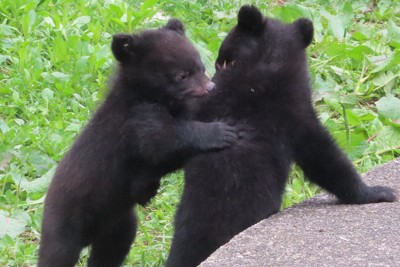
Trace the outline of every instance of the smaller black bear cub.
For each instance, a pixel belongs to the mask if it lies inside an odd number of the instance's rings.
[[[224,122],[214,122],[206,123],[181,119],[185,114],[189,102],[198,97],[208,94],[215,86],[205,75],[205,70],[198,53],[185,36],[183,25],[180,21],[171,19],[165,27],[154,30],[148,30],[136,35],[118,34],[113,37],[112,51],[119,64],[111,89],[106,99],[60,163],[47,193],[45,204],[38,267],[72,267],[77,261],[83,247],[91,245],[91,254],[88,261],[88,266],[118,266],[122,263],[130,248],[135,236],[137,224],[133,207],[136,203],[145,204],[156,194],[162,176],[181,167],[187,159],[199,153],[228,147],[239,139],[237,130]]]
[[[197,156],[185,165],[185,187],[175,221],[175,232],[172,243],[170,255],[167,262],[167,267],[188,267],[197,266],[215,250],[241,231],[278,211],[292,162],[296,162],[310,180],[337,196],[344,203],[357,204],[396,200],[396,194],[392,189],[381,186],[370,187],[363,182],[350,162],[321,124],[312,106],[311,91],[306,58],[306,50],[313,38],[313,24],[307,19],[300,19],[290,24],[284,24],[276,20],[264,17],[256,7],[244,6],[239,11],[237,24],[222,43],[216,63],[217,72],[213,79],[218,88],[200,101],[205,103],[200,106],[197,119],[204,121],[211,121],[218,119],[230,120],[251,130],[236,144],[225,150]]]

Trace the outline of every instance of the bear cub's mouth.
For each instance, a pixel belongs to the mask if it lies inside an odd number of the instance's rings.
[[[233,67],[236,61],[235,60],[229,61],[225,60],[222,65],[218,63],[216,63],[216,70],[219,71],[224,71],[228,69]]]

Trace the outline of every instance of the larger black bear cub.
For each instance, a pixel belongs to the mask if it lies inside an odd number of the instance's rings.
[[[244,229],[277,212],[280,208],[282,196],[292,160],[300,165],[309,179],[335,195],[344,203],[359,204],[386,201],[395,201],[396,195],[392,189],[380,186],[370,187],[364,184],[350,162],[320,123],[312,106],[311,93],[306,56],[306,47],[311,43],[313,36],[313,26],[310,20],[300,19],[291,24],[283,24],[279,21],[264,17],[256,7],[245,6],[240,9],[238,16],[238,24],[229,34],[222,44],[216,64],[217,72],[214,78],[217,88],[207,98],[205,103],[201,106],[198,120],[209,121],[224,118],[246,125],[251,131],[236,145],[222,151],[195,157],[185,167],[185,188],[175,221],[175,233],[167,266],[172,267],[187,267],[196,266],[210,255],[216,249]]]
[[[197,97],[207,94],[215,85],[205,76],[204,68],[198,53],[185,37],[182,22],[171,19],[165,27],[155,30],[149,30],[136,35],[118,34],[113,37],[112,50],[115,57],[120,63],[109,95],[59,165],[46,196],[38,267],[72,267],[77,261],[82,248],[91,244],[91,254],[88,262],[88,266],[119,266],[125,257],[135,236],[137,223],[133,208],[136,203],[145,204],[155,195],[162,176],[182,166],[185,160],[199,153],[227,147],[238,140],[236,129],[222,122],[206,123],[179,119],[185,112],[188,103]]]

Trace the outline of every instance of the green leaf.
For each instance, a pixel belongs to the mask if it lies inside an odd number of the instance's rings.
[[[341,13],[340,11],[341,17],[341,18],[346,28],[347,28],[351,27],[354,21],[354,19],[355,13],[353,8],[351,2],[344,1],[344,3]]]
[[[348,109],[346,110],[347,118],[349,125],[354,126],[361,125],[363,123],[361,119],[350,109]]]
[[[292,3],[287,3],[287,4],[280,8],[280,10],[277,15],[278,15],[278,18],[286,22],[292,22],[292,21],[301,17],[311,17],[311,13],[308,9],[301,5]]]
[[[393,53],[389,54],[389,56],[381,56],[381,60],[377,60],[378,64],[374,64],[377,66],[370,72],[375,73],[386,70],[393,66],[398,66],[396,65],[400,64],[400,50],[398,50]]]
[[[65,131],[70,132],[79,132],[82,127],[82,123],[77,120],[75,120],[69,124],[65,130]]]
[[[351,159],[356,159],[362,156],[368,147],[368,145],[365,141],[365,137],[363,135],[354,133],[354,132],[350,133],[349,138],[348,140],[346,131],[338,131],[334,133],[333,134],[333,135],[337,141],[340,147],[344,149]]]
[[[400,119],[400,99],[397,98],[390,94],[386,95],[388,96],[383,97],[378,101],[375,103],[378,110],[379,115],[385,118],[389,118],[393,120],[395,120]]]
[[[348,109],[349,108],[353,108],[358,103],[358,99],[355,94],[346,94],[348,95],[341,96],[340,99],[340,103],[344,105],[344,107]]]
[[[7,212],[0,210],[0,237],[2,237],[5,235],[7,235],[13,238],[15,238],[19,235],[25,231],[25,228],[27,224],[27,219],[25,218],[20,218],[23,216],[17,216],[13,218],[13,217],[9,216]]]
[[[354,47],[348,47],[350,48],[346,49],[347,56],[348,56],[356,60],[360,61],[364,59],[365,55],[370,53],[373,51],[368,47],[363,45],[359,45]]]
[[[54,93],[51,89],[47,88],[46,88],[44,89],[43,89],[42,93],[42,97],[48,102],[54,98]]]
[[[391,18],[388,22],[387,26],[388,32],[388,36],[390,39],[390,44],[395,47],[398,48],[400,48],[400,27],[396,25],[396,24]]]
[[[377,119],[377,115],[373,112],[365,108],[358,109],[354,108],[356,109],[352,109],[352,111],[360,120],[365,121],[373,121],[376,117]]]
[[[30,182],[26,180],[21,182],[20,187],[30,193],[44,193],[48,187],[51,180],[54,175],[57,166],[53,166],[50,170],[45,173],[42,177],[35,179],[34,180]]]
[[[372,81],[372,83],[377,87],[373,90],[376,90],[380,88],[383,88],[385,92],[385,94],[391,94],[392,91],[396,89],[395,87],[396,83],[396,79],[400,74],[395,75],[392,71],[388,71],[384,72],[380,72]]]
[[[342,41],[344,37],[345,33],[345,27],[344,25],[342,16],[338,15],[333,15],[328,12],[322,9],[321,14],[328,20],[329,26],[334,35],[338,40]]]
[[[158,2],[158,0],[145,0],[142,4],[140,8],[140,12],[143,12],[144,10],[154,8]]]
[[[330,106],[332,110],[336,110],[340,108],[340,100],[339,102],[340,97],[340,93],[338,92],[330,92],[325,94],[324,93],[323,99],[326,104]]]
[[[397,128],[393,126],[384,126],[381,131],[378,132],[377,136],[374,140],[374,144],[376,145],[378,150],[384,150],[389,149],[389,150],[400,146],[400,128]]]
[[[296,193],[300,194],[301,192],[302,194],[302,185],[303,185],[302,181],[298,178],[294,178],[292,182],[292,187]]]
[[[368,38],[363,32],[359,31],[356,31],[352,33],[352,37],[356,40],[358,41],[367,40]]]
[[[53,19],[50,17],[46,17],[43,19],[45,23],[51,27],[55,27],[55,25]]]
[[[76,25],[77,27],[81,27],[89,23],[91,19],[91,17],[89,16],[82,16],[80,17],[79,17],[73,21],[72,25]]]
[[[101,46],[98,50],[96,54],[96,59],[98,60],[102,59],[107,58],[110,56],[110,49],[108,44],[106,45]]]
[[[34,10],[30,10],[29,12],[22,17],[22,23],[24,35],[28,35],[30,32],[32,27],[35,22],[36,18],[36,14]]]
[[[89,56],[83,56],[79,58],[76,62],[75,67],[76,65],[76,69],[77,71],[81,71],[83,70],[88,66],[88,62]]]
[[[41,174],[45,171],[49,169],[49,167],[55,164],[55,161],[48,156],[48,155],[43,153],[43,152],[35,150],[28,152],[28,160],[33,166],[38,173]]]
[[[65,80],[69,79],[70,76],[65,74],[66,73],[58,72],[52,72],[51,75],[56,78],[60,80]]]
[[[3,135],[4,134],[8,132],[10,128],[7,126],[6,122],[2,119],[0,119],[0,129],[2,133],[3,131]]]

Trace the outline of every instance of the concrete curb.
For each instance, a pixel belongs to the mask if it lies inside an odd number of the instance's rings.
[[[326,194],[321,194],[302,203],[289,208],[247,229],[235,237],[229,242],[221,247],[199,266],[205,267],[264,266],[356,266],[400,266],[400,202],[362,205],[338,205],[335,198]],[[376,168],[363,175],[369,185],[385,185],[393,187],[400,193],[400,158],[391,162]]]

